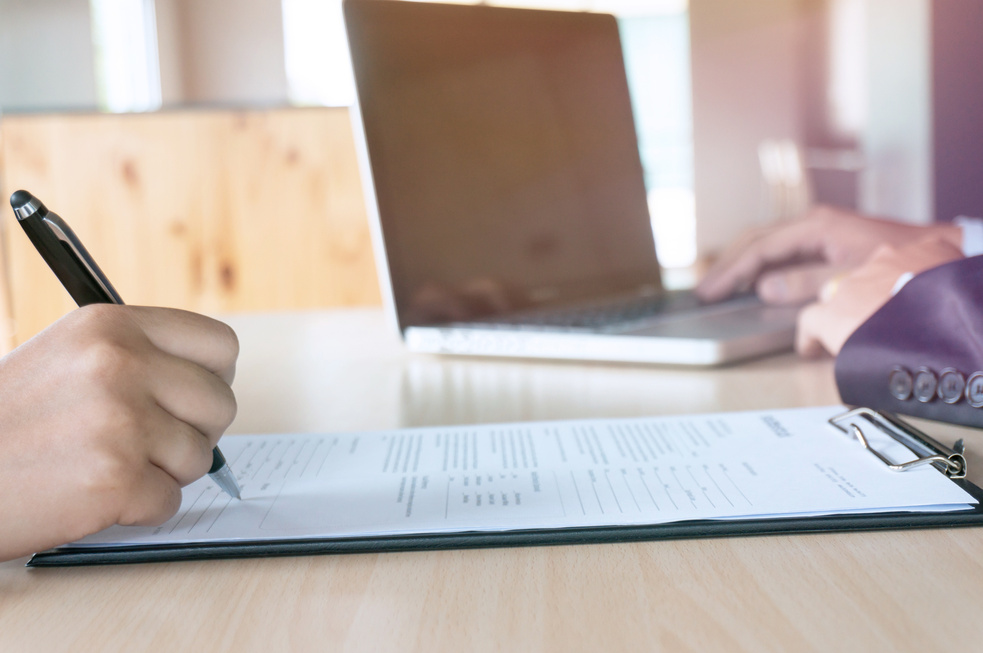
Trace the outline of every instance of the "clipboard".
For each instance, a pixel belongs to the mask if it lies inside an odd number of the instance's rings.
[[[63,547],[36,554],[27,565],[31,567],[50,567],[259,557],[484,548],[495,547],[573,545],[699,538],[844,532],[977,526],[983,524],[983,490],[966,480],[967,465],[961,440],[950,448],[896,417],[864,408],[857,408],[832,416],[827,422],[843,433],[853,437],[879,461],[897,474],[930,465],[976,501],[964,510],[937,512],[931,510],[754,518],[681,520],[668,523],[613,526],[527,529],[493,532],[424,533],[350,537],[270,539],[258,541],[174,543],[167,545],[127,546],[101,546],[97,548]],[[917,458],[899,465],[871,445],[869,436],[874,432],[886,435],[911,451]]]

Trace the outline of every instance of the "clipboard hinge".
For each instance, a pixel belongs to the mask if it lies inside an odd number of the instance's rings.
[[[869,451],[893,471],[904,471],[930,463],[947,476],[954,479],[965,478],[967,471],[967,464],[964,454],[964,441],[960,439],[950,448],[938,442],[923,432],[895,416],[863,407],[859,407],[828,419],[829,423],[844,432],[853,436]],[[871,446],[858,422],[865,423],[888,435],[910,450],[918,458],[904,463],[895,463]]]

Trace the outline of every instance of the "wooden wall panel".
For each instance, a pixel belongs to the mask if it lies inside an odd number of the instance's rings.
[[[18,187],[27,189],[68,220],[128,303],[172,306],[209,313],[281,310],[379,304],[380,298],[348,114],[346,109],[286,109],[262,111],[180,111],[133,115],[7,116],[0,123],[0,188],[5,198]],[[8,272],[14,340],[22,342],[74,306],[6,209],[1,211],[4,261]]]

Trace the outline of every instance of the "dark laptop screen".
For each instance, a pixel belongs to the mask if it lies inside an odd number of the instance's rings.
[[[345,9],[361,111],[400,326],[470,318],[531,306],[659,288],[659,277],[617,24],[605,15],[367,0],[351,0]]]

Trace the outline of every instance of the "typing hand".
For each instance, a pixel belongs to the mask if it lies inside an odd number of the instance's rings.
[[[180,488],[205,474],[212,463],[212,449],[237,413],[231,387],[238,350],[236,335],[228,326],[200,315],[172,309],[103,305],[92,305],[73,311],[0,361],[0,561],[66,543],[113,525],[151,525],[165,522],[180,507]]]
[[[798,317],[796,348],[800,354],[810,357],[821,356],[824,351],[835,356],[852,333],[887,301],[900,277],[906,273],[917,273],[962,257],[961,249],[938,237],[931,237],[899,248],[886,245],[878,248],[865,264],[836,281],[824,293],[826,297],[802,310]]]
[[[960,248],[962,236],[958,225],[913,226],[869,217],[830,207],[816,207],[801,219],[759,229],[746,234],[725,251],[695,290],[704,301],[716,301],[753,287],[764,302],[775,304],[798,304],[817,299],[820,288],[830,279],[863,263],[881,245],[900,247],[931,236],[943,239]]]

